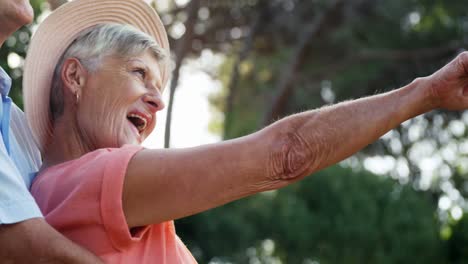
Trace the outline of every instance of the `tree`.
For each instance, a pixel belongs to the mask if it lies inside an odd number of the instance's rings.
[[[226,110],[224,127],[226,140],[253,132],[271,121],[290,114],[332,103],[382,92],[407,84],[416,77],[429,75],[449,61],[461,50],[466,47],[467,19],[463,9],[464,1],[373,1],[359,0],[335,5],[329,1],[271,1],[267,4],[270,20],[255,36],[249,58],[244,58],[239,66],[234,65],[237,49],[227,52],[229,57],[221,71],[221,77],[227,89],[212,100],[214,105],[222,111]],[[442,111],[435,111],[409,121],[354,157],[362,162],[372,156],[390,156],[395,168],[388,173],[404,183],[413,184],[415,188],[429,190],[440,197],[456,189],[464,197],[468,194],[463,186],[467,180],[466,149],[459,147],[466,145],[468,114]],[[229,79],[236,79],[237,87],[228,86]],[[313,30],[306,30],[306,25],[313,25]],[[235,96],[225,96],[235,89]],[[231,27],[248,27],[248,23]],[[240,68],[240,76],[236,77],[236,68]],[[255,8],[249,12],[257,12]]]
[[[466,247],[468,240],[468,218],[465,213],[461,219],[453,224],[451,230],[451,235],[448,241],[448,254],[450,263],[457,264],[465,263],[468,256],[468,251]]]
[[[178,231],[193,252],[197,254],[199,261],[205,263],[215,259],[237,263],[246,263],[254,259],[260,259],[262,263],[271,263],[267,260],[279,259],[284,263],[304,263],[308,260],[324,263],[443,263],[445,254],[439,234],[439,226],[431,196],[427,193],[414,191],[410,186],[403,186],[386,177],[379,177],[368,172],[354,171],[336,166],[324,171],[319,172],[302,182],[278,191],[268,192],[240,201],[186,219],[178,220]]]

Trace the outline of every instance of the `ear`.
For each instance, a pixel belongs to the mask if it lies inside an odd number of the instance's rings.
[[[88,75],[88,72],[77,58],[67,58],[63,63],[61,74],[61,77],[64,85],[64,89],[69,91],[71,94],[80,96]]]

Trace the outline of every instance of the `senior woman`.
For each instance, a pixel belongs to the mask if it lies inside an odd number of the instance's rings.
[[[350,156],[405,120],[435,108],[462,109],[468,107],[468,54],[464,53],[433,75],[415,80],[411,84],[391,92],[306,112],[287,117],[251,135],[221,143],[185,149],[145,149],[139,146],[156,125],[156,113],[164,107],[161,96],[168,78],[168,48],[166,34],[157,16],[151,8],[139,0],[75,0],[54,12],[42,23],[31,42],[25,69],[24,84],[26,113],[43,156],[44,164],[32,187],[32,192],[49,223],[66,236],[87,248],[110,263],[189,263],[196,262],[176,234],[172,220],[201,212],[240,198],[263,191],[280,188]]]

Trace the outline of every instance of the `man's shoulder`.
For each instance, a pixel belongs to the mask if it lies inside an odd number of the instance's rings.
[[[24,114],[22,110],[16,105],[12,103],[11,111],[10,132],[12,148],[15,148],[16,155],[20,155],[24,157],[24,159],[21,159],[21,163],[28,163],[26,164],[21,164],[21,166],[25,166],[29,168],[28,170],[35,171],[39,168],[41,163],[40,152],[35,142],[31,131]],[[19,157],[13,157],[14,159]]]

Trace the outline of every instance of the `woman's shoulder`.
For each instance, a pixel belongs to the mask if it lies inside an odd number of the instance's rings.
[[[94,161],[101,158],[109,158],[109,156],[117,156],[135,153],[142,149],[143,149],[143,147],[138,145],[124,145],[124,146],[117,148],[102,148],[89,152],[75,160],[73,161],[78,162],[85,162]]]
[[[59,164],[52,166],[40,171],[34,182],[34,185],[44,181],[50,182],[51,181],[64,181],[62,180],[71,181],[78,180],[82,181],[86,178],[95,178],[97,174],[101,174],[106,168],[115,164],[125,163],[128,159],[144,147],[133,145],[125,145],[119,148],[102,148],[89,152],[78,158]]]
[[[132,145],[125,145],[118,148],[101,148],[87,153],[78,158],[61,163],[50,167],[44,170],[44,172],[49,170],[60,169],[68,167],[83,166],[89,164],[93,164],[105,161],[109,161],[109,159],[115,156],[116,158],[120,156],[124,156],[129,154],[133,154],[144,148],[142,146]]]
[[[76,163],[84,164],[90,162],[94,162],[111,161],[108,159],[117,158],[121,157],[134,154],[143,148],[142,146],[134,145],[125,145],[118,148],[101,148],[90,152],[73,161]]]
[[[104,182],[113,182],[117,179],[117,175],[124,174],[128,163],[132,156],[139,151],[143,147],[126,145],[119,148],[104,148],[95,150],[73,160],[49,167],[41,171],[32,184],[31,191],[36,200],[41,200],[49,206],[49,201],[61,201],[71,198],[71,196],[79,196],[82,194],[99,193],[103,185],[110,184]]]

